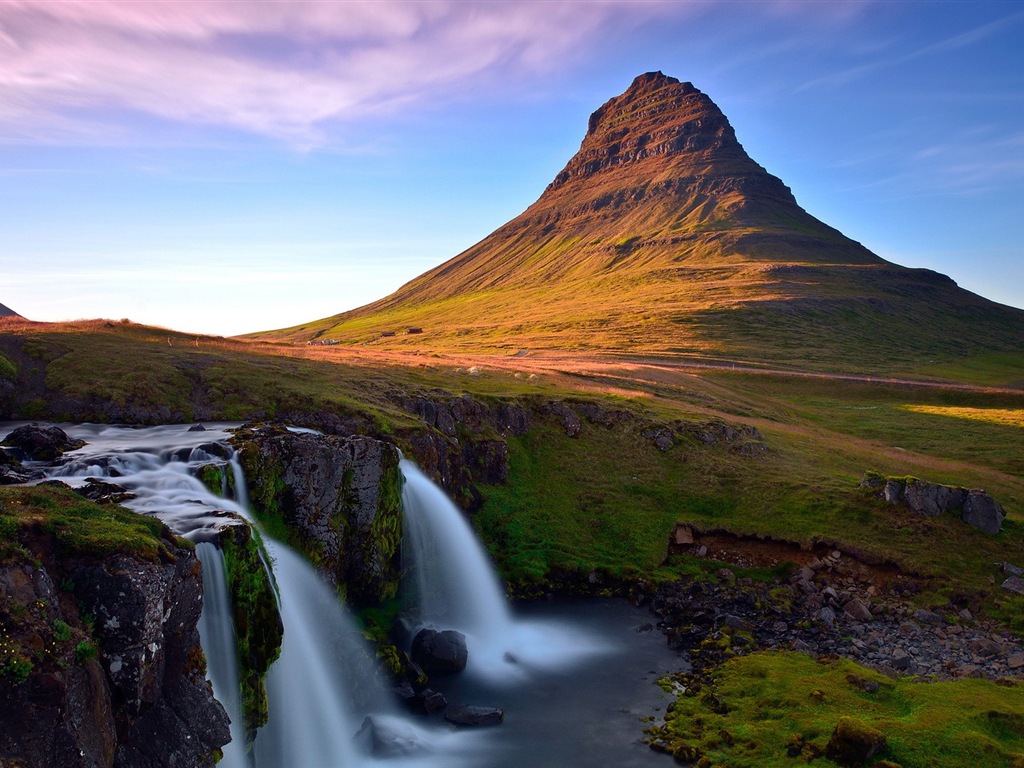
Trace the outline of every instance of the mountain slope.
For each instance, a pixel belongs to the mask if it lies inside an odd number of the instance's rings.
[[[18,313],[10,309],[2,304],[0,304],[0,317],[21,317]]]
[[[868,370],[897,368],[991,351],[1024,351],[1024,312],[1004,307],[958,288],[952,280],[929,270],[899,268],[800,209],[788,187],[748,157],[720,109],[696,87],[659,73],[641,74],[623,94],[608,101],[592,115],[581,148],[532,206],[479,243],[377,302],[330,318],[255,337],[297,341],[317,339],[441,350],[569,349],[608,352],[692,354],[796,366]],[[421,328],[423,333],[407,334],[407,327]]]

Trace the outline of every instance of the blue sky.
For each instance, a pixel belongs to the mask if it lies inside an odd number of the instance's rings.
[[[590,113],[650,69],[693,82],[721,106],[750,155],[791,187],[804,208],[891,261],[943,271],[965,287],[1000,302],[1024,308],[1024,6],[1020,2],[740,0],[561,2],[312,2],[0,1],[0,302],[35,320],[120,317],[182,330],[228,335],[295,324],[366,304],[471,245],[532,203],[580,145]]]

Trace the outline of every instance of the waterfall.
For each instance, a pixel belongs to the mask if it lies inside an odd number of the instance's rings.
[[[49,470],[49,475],[73,486],[85,485],[89,478],[106,478],[136,495],[122,504],[136,511],[158,517],[177,534],[198,542],[197,555],[203,567],[204,603],[199,629],[214,692],[230,717],[232,741],[225,747],[221,765],[230,768],[367,768],[382,762],[407,768],[444,768],[479,763],[483,737],[453,732],[444,726],[413,724],[406,715],[399,714],[380,679],[369,647],[338,597],[303,558],[262,532],[266,552],[260,552],[276,586],[284,632],[280,657],[273,663],[267,675],[268,723],[258,730],[252,744],[247,746],[240,697],[237,646],[223,553],[214,543],[219,529],[243,519],[258,530],[249,512],[246,482],[225,427],[190,433],[184,426],[137,428],[90,425],[64,426],[68,433],[87,442],[85,447],[68,454],[64,463]],[[231,471],[235,500],[212,493],[193,473],[212,462],[222,463],[225,473]],[[373,728],[362,728],[366,717],[372,719]]]
[[[197,545],[196,552],[203,568],[204,603],[199,625],[202,646],[207,659],[207,671],[216,697],[224,707],[231,721],[231,742],[223,747],[224,756],[218,765],[224,768],[250,768],[251,762],[245,748],[244,720],[241,708],[237,648],[230,597],[228,593],[226,571],[223,552],[211,543],[204,542]]]
[[[411,562],[414,579],[413,619],[420,625],[438,629],[456,629],[466,636],[469,654],[467,669],[476,675],[494,680],[519,677],[533,669],[565,668],[609,649],[605,644],[565,624],[551,621],[526,621],[514,617],[494,567],[465,517],[449,497],[410,461],[402,460],[405,537],[402,549]]]

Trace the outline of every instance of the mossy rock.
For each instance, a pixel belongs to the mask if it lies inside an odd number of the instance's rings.
[[[886,737],[882,732],[857,719],[850,717],[841,717],[826,747],[826,757],[847,768],[860,768],[872,757],[886,748]]]

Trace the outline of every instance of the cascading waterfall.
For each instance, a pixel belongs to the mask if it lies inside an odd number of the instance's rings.
[[[451,499],[410,461],[404,460],[399,464],[404,477],[403,498],[405,533],[402,550],[408,553],[415,577],[414,619],[421,625],[439,629],[455,629],[466,635],[469,653],[467,668],[473,673],[493,680],[518,676],[532,669],[563,668],[608,650],[607,645],[564,624],[521,620],[514,617],[494,568],[467,520]]]
[[[219,764],[224,768],[250,768],[251,762],[245,748],[245,737],[240,697],[240,683],[237,654],[237,640],[234,628],[231,602],[228,592],[224,553],[212,543],[202,542],[197,545],[196,552],[203,568],[204,603],[199,624],[202,645],[207,659],[207,674],[212,684],[217,698],[224,707],[230,719],[231,742],[223,747],[223,757]]]
[[[226,585],[223,554],[212,544],[200,542],[197,553],[203,565],[205,602],[199,627],[213,689],[232,720],[232,742],[225,747],[221,765],[230,768],[280,768],[291,764],[310,768],[347,768],[364,764],[369,759],[360,753],[353,740],[363,720],[349,709],[349,685],[344,672],[357,676],[364,704],[385,720],[392,713],[374,676],[373,664],[342,604],[305,561],[283,545],[263,535],[278,591],[285,632],[280,657],[272,666],[267,679],[270,718],[247,750],[239,697],[239,675],[231,604]],[[77,486],[91,477],[109,478],[136,496],[123,504],[141,513],[156,515],[177,534],[201,542],[209,541],[236,514],[253,524],[248,511],[244,477],[231,449],[223,442],[229,435],[223,428],[191,433],[181,426],[138,429],[85,425],[67,428],[69,433],[88,442],[84,448],[68,455],[66,463],[51,470],[51,476]],[[238,501],[215,496],[192,472],[205,463],[228,460]],[[409,740],[425,741],[415,731]]]

